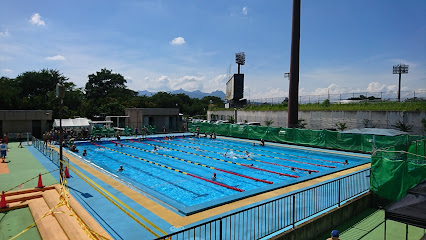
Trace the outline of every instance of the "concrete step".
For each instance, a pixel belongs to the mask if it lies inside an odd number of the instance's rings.
[[[76,219],[72,214],[68,207],[64,204],[63,206],[56,208],[54,212],[54,215],[64,231],[69,238],[70,239],[90,239]],[[49,208],[53,208],[58,204],[60,200],[60,196],[58,192],[54,189],[52,189],[43,193],[43,196]]]
[[[41,236],[43,240],[64,240],[69,239],[61,227],[58,221],[53,215],[49,215],[41,219],[39,219],[51,209],[49,207],[43,198],[38,198],[36,199],[32,199],[28,204],[33,217],[36,222],[36,225]]]
[[[75,198],[70,195],[69,196],[69,201],[70,205],[78,216],[82,219],[91,230],[109,239],[113,239],[106,231],[102,226],[100,226],[98,222],[81,206]],[[58,185],[55,185],[57,191],[60,195],[60,188],[61,186],[57,184]]]

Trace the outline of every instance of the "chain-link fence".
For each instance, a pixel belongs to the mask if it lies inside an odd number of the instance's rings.
[[[344,103],[364,101],[378,102],[383,101],[398,101],[398,91],[388,91],[386,92],[363,92],[341,93],[337,94],[305,95],[299,96],[299,104],[314,103],[320,103],[327,99],[332,103]],[[417,90],[415,91],[401,91],[400,101],[426,101],[426,90]],[[282,97],[267,98],[255,99],[249,99],[247,104],[256,104],[254,105],[267,104],[274,105],[278,104],[282,104],[283,102],[288,100],[288,97]]]

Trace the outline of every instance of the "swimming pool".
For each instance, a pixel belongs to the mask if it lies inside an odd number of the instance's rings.
[[[306,180],[369,162],[368,158],[361,154],[357,154],[275,144],[264,146],[255,145],[251,142],[228,139],[187,138],[168,139],[124,140],[118,143],[114,141],[105,141],[93,143],[79,143],[79,155],[82,155],[83,150],[87,150],[87,155],[83,158],[113,174],[184,214],[191,214],[217,205]],[[122,164],[124,171],[117,171]]]

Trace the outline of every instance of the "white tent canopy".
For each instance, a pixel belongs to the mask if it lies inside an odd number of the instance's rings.
[[[86,118],[76,118],[74,119],[62,119],[62,126],[63,128],[76,127],[90,127],[90,122],[92,121]],[[53,125],[55,128],[60,126],[60,122],[59,119],[55,119]]]

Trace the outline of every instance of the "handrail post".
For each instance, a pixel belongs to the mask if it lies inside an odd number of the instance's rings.
[[[338,183],[339,181],[338,188],[338,207],[340,207],[341,195],[341,179],[339,179]]]
[[[222,231],[223,233],[222,228],[222,218],[219,219],[220,226],[219,239],[222,240]]]
[[[293,196],[293,230],[295,227],[295,198],[296,198],[294,194]]]

